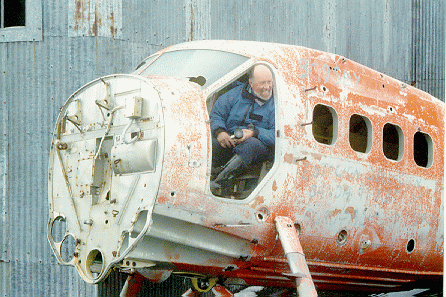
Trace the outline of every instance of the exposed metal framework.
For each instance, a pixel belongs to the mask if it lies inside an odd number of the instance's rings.
[[[114,73],[131,73],[142,59],[162,48],[185,41],[203,39],[231,39],[269,41],[300,45],[335,52],[410,84],[414,82],[417,87],[443,100],[445,96],[445,2],[436,0],[388,1],[350,1],[346,0],[314,1],[275,1],[271,2],[227,0],[185,0],[180,4],[176,1],[69,0],[68,5],[62,1],[44,0],[27,0],[26,28],[0,28],[0,202],[2,213],[0,224],[0,294],[13,296],[74,295],[108,295],[112,289],[112,281],[97,287],[84,284],[74,272],[60,267],[52,256],[45,235],[48,213],[47,204],[47,176],[48,153],[52,131],[59,109],[72,93],[87,82],[97,77]],[[87,15],[75,21],[86,30],[74,32],[76,9],[82,3],[88,3],[89,19]]]

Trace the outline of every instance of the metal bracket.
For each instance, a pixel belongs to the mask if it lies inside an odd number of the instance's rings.
[[[81,124],[81,103],[79,99],[78,99],[73,102],[74,104],[75,102],[75,110],[74,114],[70,115],[67,115],[67,119],[75,125],[78,126]]]

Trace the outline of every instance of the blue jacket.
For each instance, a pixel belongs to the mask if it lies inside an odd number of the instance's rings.
[[[214,105],[210,114],[211,126],[211,130],[214,138],[222,131],[226,131],[229,135],[233,134],[234,130],[238,128],[247,129],[250,123],[254,124],[255,128],[255,136],[267,146],[275,146],[275,121],[274,98],[273,96],[261,106],[254,100],[256,97],[247,91],[247,84],[236,87],[219,97]]]

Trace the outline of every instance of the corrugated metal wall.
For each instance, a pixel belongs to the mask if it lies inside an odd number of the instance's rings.
[[[299,1],[221,0],[148,1],[144,0],[126,1],[118,0],[43,0],[43,40],[38,42],[0,42],[0,199],[2,210],[0,237],[0,296],[117,296],[123,281],[122,276],[113,274],[109,281],[99,286],[86,285],[72,268],[62,267],[56,263],[46,239],[47,212],[47,165],[51,135],[58,111],[70,94],[89,81],[102,75],[133,70],[140,60],[159,49],[183,41],[201,39],[237,39],[279,42],[300,45],[337,53],[425,90],[444,101],[445,94],[445,1],[429,0],[398,1],[394,0],[367,1],[333,0]],[[146,289],[144,296],[159,295],[158,287],[153,287],[153,293]]]
[[[445,36],[446,32],[445,25],[446,20],[445,1],[431,1],[413,0],[412,15],[413,22],[412,27],[412,55],[411,72],[412,84],[419,88],[444,101],[445,99],[445,58],[446,54],[445,47]]]

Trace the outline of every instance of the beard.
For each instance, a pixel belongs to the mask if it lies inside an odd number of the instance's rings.
[[[266,91],[260,93],[253,90],[254,95],[255,95],[259,98],[266,101],[270,99],[272,95],[272,90]]]

